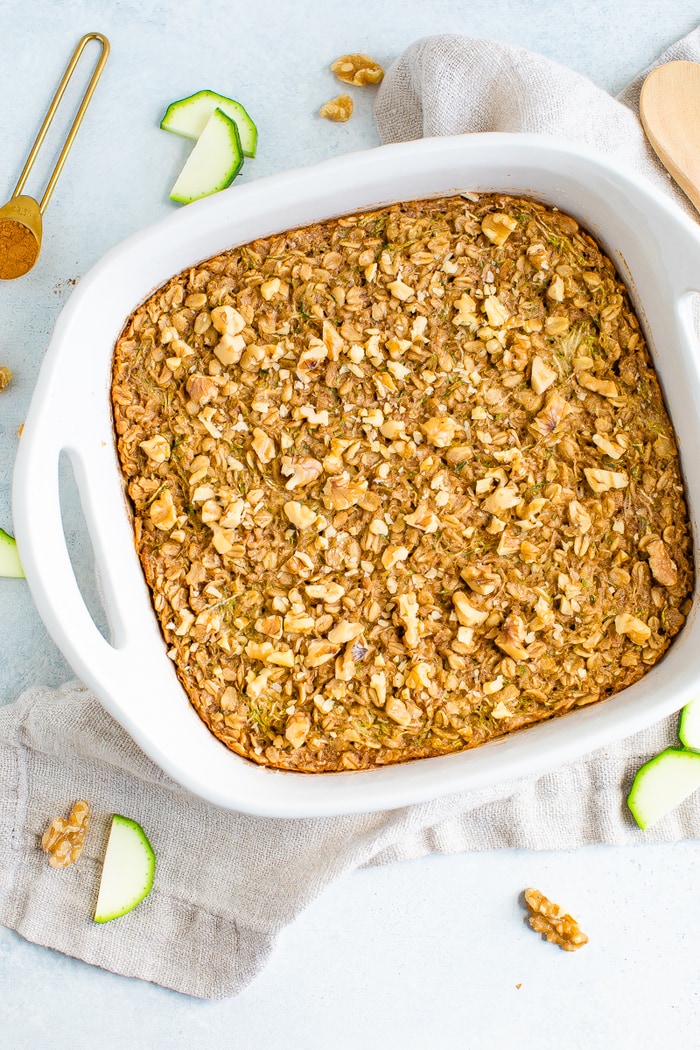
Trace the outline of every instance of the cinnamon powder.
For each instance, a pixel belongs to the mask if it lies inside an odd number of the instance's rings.
[[[0,219],[0,279],[7,280],[22,276],[32,268],[38,256],[39,246],[30,229],[21,223],[12,219]]]

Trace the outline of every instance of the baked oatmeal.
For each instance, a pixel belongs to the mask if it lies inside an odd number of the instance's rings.
[[[226,746],[262,765],[308,772],[352,770],[454,752],[609,696],[636,681],[662,657],[689,614],[693,584],[692,543],[676,444],[649,354],[626,289],[598,245],[567,215],[529,200],[489,193],[405,203],[314,225],[236,247],[175,277],[134,312],[116,346],[112,393],[120,459],[133,509],[136,545],[176,673],[200,717]]]

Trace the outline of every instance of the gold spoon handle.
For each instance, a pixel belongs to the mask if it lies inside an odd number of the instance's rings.
[[[49,128],[82,53],[88,42],[94,39],[99,41],[101,46],[101,54],[49,181],[38,209],[43,214],[63,168],[66,159],[91,99],[109,54],[110,46],[106,37],[99,33],[94,32],[85,35],[79,42],[68,65],[48,110],[12,196],[13,198],[21,194]]]

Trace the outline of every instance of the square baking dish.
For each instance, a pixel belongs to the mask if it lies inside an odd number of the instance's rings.
[[[274,817],[310,817],[389,809],[546,770],[638,730],[683,706],[694,694],[700,670],[700,640],[695,603],[686,624],[664,658],[638,682],[608,700],[503,737],[472,750],[360,772],[309,774],[265,769],[233,753],[214,737],[194,712],[169,660],[134,546],[132,523],[116,454],[109,394],[113,347],[130,312],[173,274],[238,244],[313,222],[398,201],[472,191],[497,191],[532,197],[573,215],[605,248],[629,289],[646,334],[678,440],[697,557],[696,508],[700,507],[700,380],[697,334],[693,322],[693,295],[700,286],[700,230],[660,190],[595,153],[543,136],[487,134],[428,139],[370,150],[229,189],[190,206],[126,240],[104,257],[82,280],[60,315],[40,373],[20,443],[13,488],[14,519],[21,558],[36,605],[48,630],[76,672],[149,757],[191,791],[223,807]],[[108,643],[93,623],[75,579],[61,521],[58,463],[63,452],[71,459],[102,584],[112,632]]]

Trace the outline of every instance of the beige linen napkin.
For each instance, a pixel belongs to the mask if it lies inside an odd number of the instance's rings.
[[[547,774],[388,813],[330,819],[287,821],[255,818],[218,809],[187,793],[150,761],[82,685],[71,683],[58,690],[34,688],[0,713],[0,921],[29,939],[121,974],[143,978],[194,996],[218,999],[238,993],[262,968],[278,933],[336,877],[353,868],[440,852],[509,847],[558,850],[593,843],[634,843],[700,837],[700,797],[693,797],[643,837],[626,810],[625,794],[635,771],[644,760],[676,739],[676,718]],[[617,102],[586,79],[539,56],[490,41],[444,36],[417,42],[390,70],[377,98],[376,119],[384,141],[456,132],[493,130],[550,132],[596,145],[666,185],[681,203],[682,195],[669,185],[646,145],[633,111],[639,80]],[[110,816],[117,811],[142,823],[157,855],[156,881],[151,895],[131,914],[102,926],[91,921]],[[82,796],[92,802],[93,820],[80,862],[65,870],[51,870],[38,842],[47,823]],[[700,59],[700,31],[696,31],[662,57]]]

